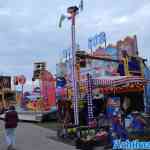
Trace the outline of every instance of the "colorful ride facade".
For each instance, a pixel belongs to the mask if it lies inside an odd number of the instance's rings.
[[[128,114],[135,110],[142,112],[148,112],[148,106],[149,100],[145,98],[145,92],[146,88],[149,83],[149,79],[145,77],[145,73],[144,71],[146,67],[146,59],[140,57],[137,44],[137,40],[136,36],[131,37],[127,37],[124,39],[119,41],[114,45],[110,44],[104,48],[100,46],[94,50],[90,54],[83,50],[77,50],[76,55],[76,75],[78,79],[78,104],[82,101],[87,102],[87,124],[89,124],[95,117],[94,107],[98,107],[92,101],[98,97],[102,97],[98,100],[106,99],[104,102],[105,107],[99,109],[98,113],[102,113],[107,110],[108,103],[110,98],[115,99],[119,97],[120,104],[119,107],[123,109]],[[71,72],[71,55],[68,59],[68,57],[59,63],[57,65],[56,76],[62,79],[65,83],[61,86],[56,87],[56,97],[59,102],[63,102],[68,100],[72,101],[72,97]],[[79,109],[80,113],[80,103],[78,108],[70,107],[75,111],[74,109]],[[112,100],[111,103],[114,103],[111,105],[116,105],[115,101]]]

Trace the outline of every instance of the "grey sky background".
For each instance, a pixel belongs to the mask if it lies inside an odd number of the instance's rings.
[[[55,73],[55,67],[60,57],[62,50],[70,46],[70,23],[66,20],[60,30],[58,27],[59,18],[61,14],[66,12],[66,8],[71,5],[79,4],[80,0],[0,0],[0,74],[15,75],[19,74],[23,74],[28,78],[28,87],[31,82],[33,67],[33,62],[38,61],[46,61],[48,64],[49,71]],[[82,49],[87,49],[87,41],[88,37],[92,36],[102,31],[106,32],[107,39],[108,43],[116,42],[118,40],[128,35],[132,35],[136,34],[138,39],[138,44],[140,55],[150,60],[150,53],[149,49],[150,45],[150,34],[149,30],[150,24],[150,0],[125,0],[127,1],[119,0],[84,0],[84,10],[77,18],[77,41]]]

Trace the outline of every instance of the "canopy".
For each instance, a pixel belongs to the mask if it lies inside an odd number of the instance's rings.
[[[93,86],[97,86],[106,87],[110,86],[111,87],[123,86],[131,84],[140,84],[145,85],[148,81],[149,80],[145,80],[143,77],[135,76],[114,76],[110,77],[102,77],[94,79],[92,79]],[[86,80],[87,81],[82,81],[82,83],[87,85],[88,81]]]

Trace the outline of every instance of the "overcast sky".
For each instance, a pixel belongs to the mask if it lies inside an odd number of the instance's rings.
[[[55,65],[58,61],[62,50],[70,46],[70,25],[68,21],[64,22],[63,26],[60,30],[58,27],[59,18],[61,14],[66,12],[66,8],[71,5],[78,4],[81,0],[0,0],[0,74],[9,74],[14,75],[19,74],[23,74],[27,77],[29,84],[32,77],[33,66],[33,62],[38,61],[45,61],[48,63],[48,67],[51,72],[55,73]],[[78,16],[77,21],[77,41],[82,49],[87,47],[87,41],[88,37],[92,36],[96,33],[103,31],[106,32],[108,42],[114,42],[128,35],[132,35],[136,34],[138,39],[138,44],[140,55],[145,57],[150,61],[150,33],[149,29],[150,25],[150,0],[84,0],[84,11]]]

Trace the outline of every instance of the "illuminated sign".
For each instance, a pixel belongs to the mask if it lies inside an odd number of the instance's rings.
[[[97,34],[93,37],[88,39],[88,48],[91,49],[94,47],[99,46],[97,45],[104,44],[104,42],[106,46],[106,35],[105,32],[100,32],[102,33]]]

